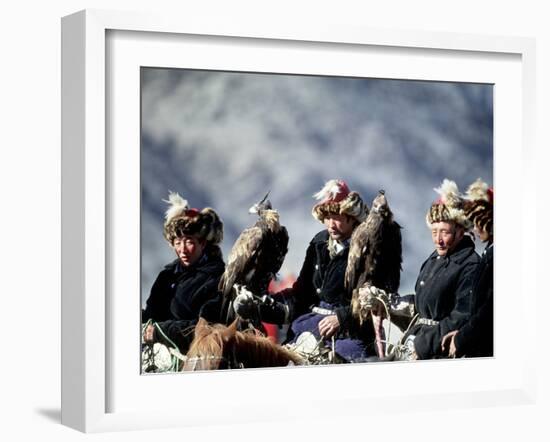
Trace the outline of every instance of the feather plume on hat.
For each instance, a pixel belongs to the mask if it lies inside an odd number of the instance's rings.
[[[188,201],[184,199],[176,192],[169,191],[169,195],[168,200],[161,200],[171,205],[169,207],[165,213],[165,219],[166,223],[170,222],[175,217],[183,215],[189,208]]]
[[[459,191],[457,184],[453,180],[444,179],[440,187],[433,189],[440,195],[439,199],[432,204],[426,216],[426,221],[429,228],[433,222],[455,222],[468,230],[472,228],[472,223],[464,213],[464,200]]]
[[[331,201],[338,202],[345,198],[349,193],[350,191],[346,183],[341,180],[333,179],[326,182],[322,189],[314,195],[314,199],[325,201]]]
[[[466,199],[471,201],[482,200],[492,203],[493,195],[493,189],[489,187],[489,185],[481,180],[481,178],[479,178],[468,187],[465,197]]]
[[[463,200],[460,194],[457,184],[453,181],[446,179],[444,179],[440,187],[434,189],[440,196],[441,202],[449,207],[461,207]]]

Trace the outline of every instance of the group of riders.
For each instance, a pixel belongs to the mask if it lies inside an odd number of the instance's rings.
[[[237,318],[245,322],[254,316],[261,321],[285,326],[287,334],[284,344],[296,344],[305,334],[330,349],[331,361],[360,362],[379,360],[405,360],[464,357],[485,357],[493,355],[493,189],[479,178],[461,194],[453,181],[445,180],[438,190],[442,196],[431,205],[425,217],[435,249],[422,265],[416,282],[414,296],[400,296],[366,285],[359,289],[360,300],[372,299],[373,292],[378,302],[385,302],[384,308],[372,308],[370,320],[359,324],[352,314],[350,295],[344,284],[350,239],[355,228],[365,219],[369,209],[357,192],[352,192],[343,180],[331,180],[338,190],[313,207],[312,215],[326,227],[310,241],[300,273],[292,287],[276,292],[254,297],[253,309],[247,297],[237,296],[231,300],[231,308]],[[211,323],[227,323],[228,317],[224,309],[224,299],[218,288],[225,266],[219,245],[223,237],[223,222],[212,208],[167,211],[163,235],[178,257],[160,272],[153,285],[142,314],[142,340],[144,348],[159,344],[170,347],[184,358],[193,340],[195,327],[200,318]],[[394,321],[404,332],[398,345],[385,346],[385,354],[380,354],[374,324],[394,318],[394,308],[396,318],[401,315],[401,321]],[[475,252],[474,233],[487,245],[481,257]],[[403,310],[408,312],[403,322]],[[451,189],[447,194],[440,190]]]

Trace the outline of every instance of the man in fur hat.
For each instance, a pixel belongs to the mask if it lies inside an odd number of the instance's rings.
[[[211,207],[200,210],[189,207],[187,202],[176,193],[170,193],[169,200],[170,206],[166,213],[164,225],[164,237],[174,251],[177,258],[169,264],[160,272],[153,285],[145,308],[142,312],[142,324],[152,319],[157,325],[149,325],[145,330],[143,338],[147,342],[161,341],[164,335],[177,345],[180,351],[185,353],[193,337],[192,330],[201,316],[212,322],[218,320],[221,299],[216,289],[225,267],[218,244],[223,240],[223,224],[217,213]]]
[[[410,349],[410,359],[425,359],[446,357],[441,348],[442,337],[449,332],[458,328],[464,324],[470,301],[470,293],[473,279],[479,260],[474,243],[470,237],[464,235],[473,225],[464,212],[464,200],[460,195],[456,183],[445,179],[440,188],[435,189],[441,197],[431,206],[425,219],[431,232],[435,250],[422,265],[415,287],[415,307],[418,314],[417,320],[404,337],[406,346]]]
[[[317,339],[324,337],[327,344],[332,344],[331,338],[335,338],[335,352],[343,359],[349,361],[361,360],[374,353],[374,330],[370,322],[359,330],[351,331],[351,301],[344,285],[344,279],[349,249],[349,241],[353,231],[367,216],[368,208],[358,193],[350,190],[343,180],[329,180],[315,197],[320,201],[312,208],[312,216],[326,227],[312,239],[306,252],[306,257],[299,275],[292,288],[284,290],[272,296],[259,308],[263,320],[280,324],[292,321],[289,330],[288,341],[293,342],[302,332],[311,332]]]
[[[493,189],[480,179],[470,185],[466,193],[465,214],[474,224],[474,231],[486,245],[474,279],[468,321],[458,330],[454,330],[448,333],[443,337],[441,346],[443,351],[448,350],[449,357],[488,357],[493,356]]]

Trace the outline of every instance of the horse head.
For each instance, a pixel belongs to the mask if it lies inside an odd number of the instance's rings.
[[[297,366],[303,363],[302,359],[296,354],[279,345],[275,344],[258,332],[250,330],[244,332],[238,331],[238,319],[228,326],[218,324],[210,325],[204,319],[199,319],[195,329],[195,336],[187,354],[187,359],[182,370],[187,371],[244,368],[272,367],[289,365],[290,362]]]

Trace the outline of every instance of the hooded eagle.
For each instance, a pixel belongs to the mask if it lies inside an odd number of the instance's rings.
[[[219,288],[226,302],[234,298],[234,286],[243,286],[255,295],[260,296],[267,292],[268,285],[280,269],[288,250],[289,237],[286,228],[280,224],[278,212],[273,209],[268,197],[269,191],[264,198],[249,209],[249,213],[257,214],[259,218],[253,226],[244,230],[234,244],[228,258],[228,263],[220,281]]]
[[[361,317],[358,299],[358,289],[366,285],[372,286],[390,293],[396,293],[399,287],[402,259],[401,226],[394,221],[393,214],[389,207],[384,191],[380,190],[373,202],[372,207],[365,221],[360,224],[354,231],[351,237],[350,246],[345,277],[346,288],[352,293],[352,313],[361,323],[365,318]]]

